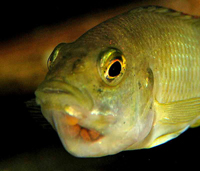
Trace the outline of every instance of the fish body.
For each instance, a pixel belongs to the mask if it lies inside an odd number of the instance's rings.
[[[110,19],[91,29],[74,42],[59,44],[54,50],[49,58],[49,70],[44,81],[39,86],[35,93],[37,102],[40,106],[43,114],[57,132],[66,150],[73,155],[80,157],[96,157],[114,154],[124,150],[130,150],[154,147],[176,137],[190,127],[200,126],[200,19],[161,7],[157,7],[151,6],[138,8]]]

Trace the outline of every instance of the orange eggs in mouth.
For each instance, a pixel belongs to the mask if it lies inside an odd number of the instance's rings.
[[[103,137],[99,132],[93,129],[88,129],[83,127],[78,124],[78,119],[72,116],[68,115],[66,115],[66,121],[65,119],[67,126],[68,124],[67,128],[67,132],[68,136],[72,137],[73,138],[80,138],[85,141],[89,142],[93,142],[98,140]]]

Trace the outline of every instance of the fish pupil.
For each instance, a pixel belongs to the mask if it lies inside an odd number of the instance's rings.
[[[109,76],[114,77],[119,75],[121,71],[121,66],[120,62],[117,61],[113,63],[109,69]]]

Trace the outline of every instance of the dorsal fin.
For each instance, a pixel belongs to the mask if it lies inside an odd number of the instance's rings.
[[[137,8],[132,10],[131,13],[134,12],[132,13],[139,12],[152,12],[162,14],[167,16],[171,16],[178,19],[185,20],[191,23],[192,24],[198,25],[200,28],[200,16],[197,16],[188,14],[178,11],[168,8],[160,6],[145,6],[143,7]]]

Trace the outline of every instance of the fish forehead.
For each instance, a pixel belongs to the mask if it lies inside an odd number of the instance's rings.
[[[178,27],[180,23],[188,23],[182,20],[169,15],[165,15],[161,13],[157,13],[149,11],[143,10],[139,12],[132,10],[135,12],[130,12],[123,14],[104,22],[90,30],[79,38],[78,40],[74,42],[69,51],[64,56],[71,58],[71,55],[76,56],[86,56],[87,53],[97,49],[97,48],[116,47],[124,49],[124,53],[129,53],[130,49],[138,46],[140,48],[140,51],[144,51],[145,48],[141,48],[142,47],[138,44],[143,42],[143,46],[148,39],[153,39],[157,40],[160,37],[165,36],[166,32],[170,32],[170,28]],[[175,30],[172,31],[170,35],[177,34]],[[166,38],[170,38],[170,36],[166,36]],[[132,13],[131,18],[129,13]]]

